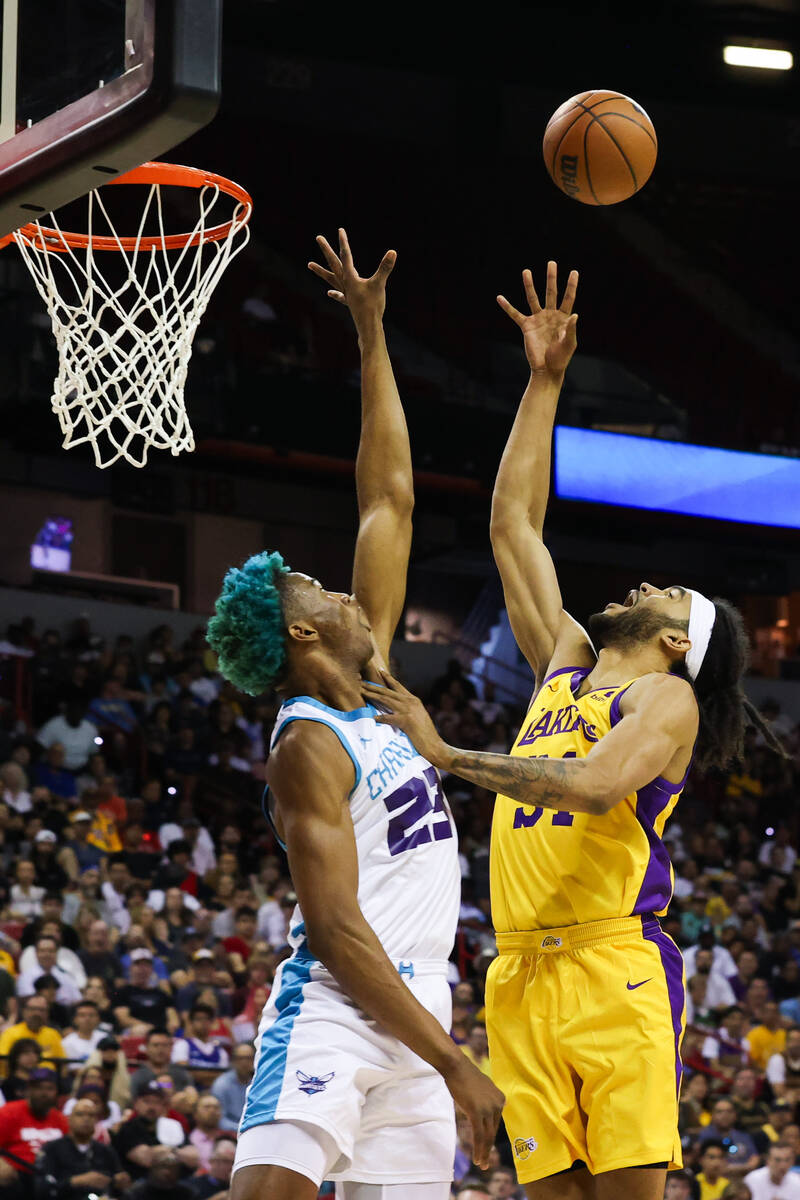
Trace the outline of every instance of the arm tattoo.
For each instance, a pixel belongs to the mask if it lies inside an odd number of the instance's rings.
[[[498,792],[522,803],[555,810],[575,812],[594,812],[591,799],[586,797],[583,777],[586,767],[585,760],[578,759],[567,762],[555,759],[512,757],[507,755],[469,751],[448,747],[449,754],[445,769],[484,788]]]

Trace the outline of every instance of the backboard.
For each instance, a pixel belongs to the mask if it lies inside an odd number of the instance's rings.
[[[211,120],[219,106],[222,0],[0,0],[2,15],[0,59],[0,238],[43,213],[48,213],[138,165],[161,156]]]

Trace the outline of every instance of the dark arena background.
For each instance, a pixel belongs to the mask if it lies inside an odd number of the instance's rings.
[[[99,1141],[115,1146],[129,1180],[40,1193],[50,1200],[80,1200],[92,1191],[124,1198],[149,1171],[125,1128],[144,1081],[159,1080],[158,1110],[169,1126],[170,1197],[226,1193],[258,1019],[286,945],[294,896],[285,857],[261,813],[265,753],[278,701],[242,695],[220,677],[204,631],[227,568],[266,548],[333,589],[349,591],[356,520],[354,465],[360,422],[358,346],[348,314],[306,269],[318,235],[347,228],[357,266],[371,272],[389,246],[397,250],[384,323],[410,433],[417,496],[407,602],[393,649],[395,673],[425,699],[443,736],[455,745],[505,752],[514,741],[533,683],[511,634],[489,542],[491,486],[528,373],[518,333],[495,303],[497,292],[522,306],[521,268],[542,282],[548,258],[580,271],[578,343],[559,406],[546,540],[558,570],[566,608],[581,620],[645,580],[660,588],[678,582],[739,606],[752,644],[746,691],[787,751],[783,760],[752,730],[741,761],[727,773],[692,774],[665,835],[675,867],[676,893],[663,924],[684,952],[688,983],[680,1130],[686,1168],[667,1179],[667,1197],[750,1196],[742,1177],[762,1165],[777,1138],[791,1143],[800,1195],[800,536],[800,318],[797,192],[800,181],[800,20],[796,0],[676,3],[326,6],[280,0],[226,0],[221,109],[208,126],[162,157],[229,176],[253,195],[252,239],[224,276],[197,331],[185,389],[194,453],[151,452],[146,466],[97,469],[87,447],[66,450],[49,400],[58,364],[50,320],[14,245],[0,251],[0,1067],[5,1102],[25,1099],[38,1064],[57,1066],[58,1104],[67,1115],[76,1097],[96,1099]],[[624,92],[646,108],[659,137],[653,177],[627,202],[605,207],[576,203],[551,183],[540,148],[547,119],[571,95],[600,87]],[[463,904],[451,965],[454,1039],[477,1064],[487,1063],[482,990],[494,949],[487,870],[493,795],[453,778],[444,782],[460,834]],[[469,1127],[460,1120],[453,1196],[467,1179],[475,1197],[523,1197],[502,1125],[489,1171],[472,1165]],[[0,1195],[32,1195],[32,1168],[0,1106]],[[90,46],[99,4],[68,0],[58,35]],[[697,1179],[706,1127],[724,1141],[726,1192]],[[726,46],[790,51],[788,70],[725,62]],[[219,1048],[204,1063],[188,1057],[196,1041]]]

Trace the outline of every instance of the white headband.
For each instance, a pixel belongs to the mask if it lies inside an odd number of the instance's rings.
[[[697,591],[689,590],[691,601],[688,634],[691,645],[685,660],[687,672],[692,680],[696,680],[704,661],[716,617],[716,610],[713,603],[706,597]]]

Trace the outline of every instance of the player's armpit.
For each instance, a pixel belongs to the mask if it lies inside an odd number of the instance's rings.
[[[554,672],[572,668],[593,668],[597,660],[597,654],[586,630],[569,613],[562,609],[560,617],[557,637],[553,653],[540,678],[537,674],[537,683],[543,682],[545,678]]]

